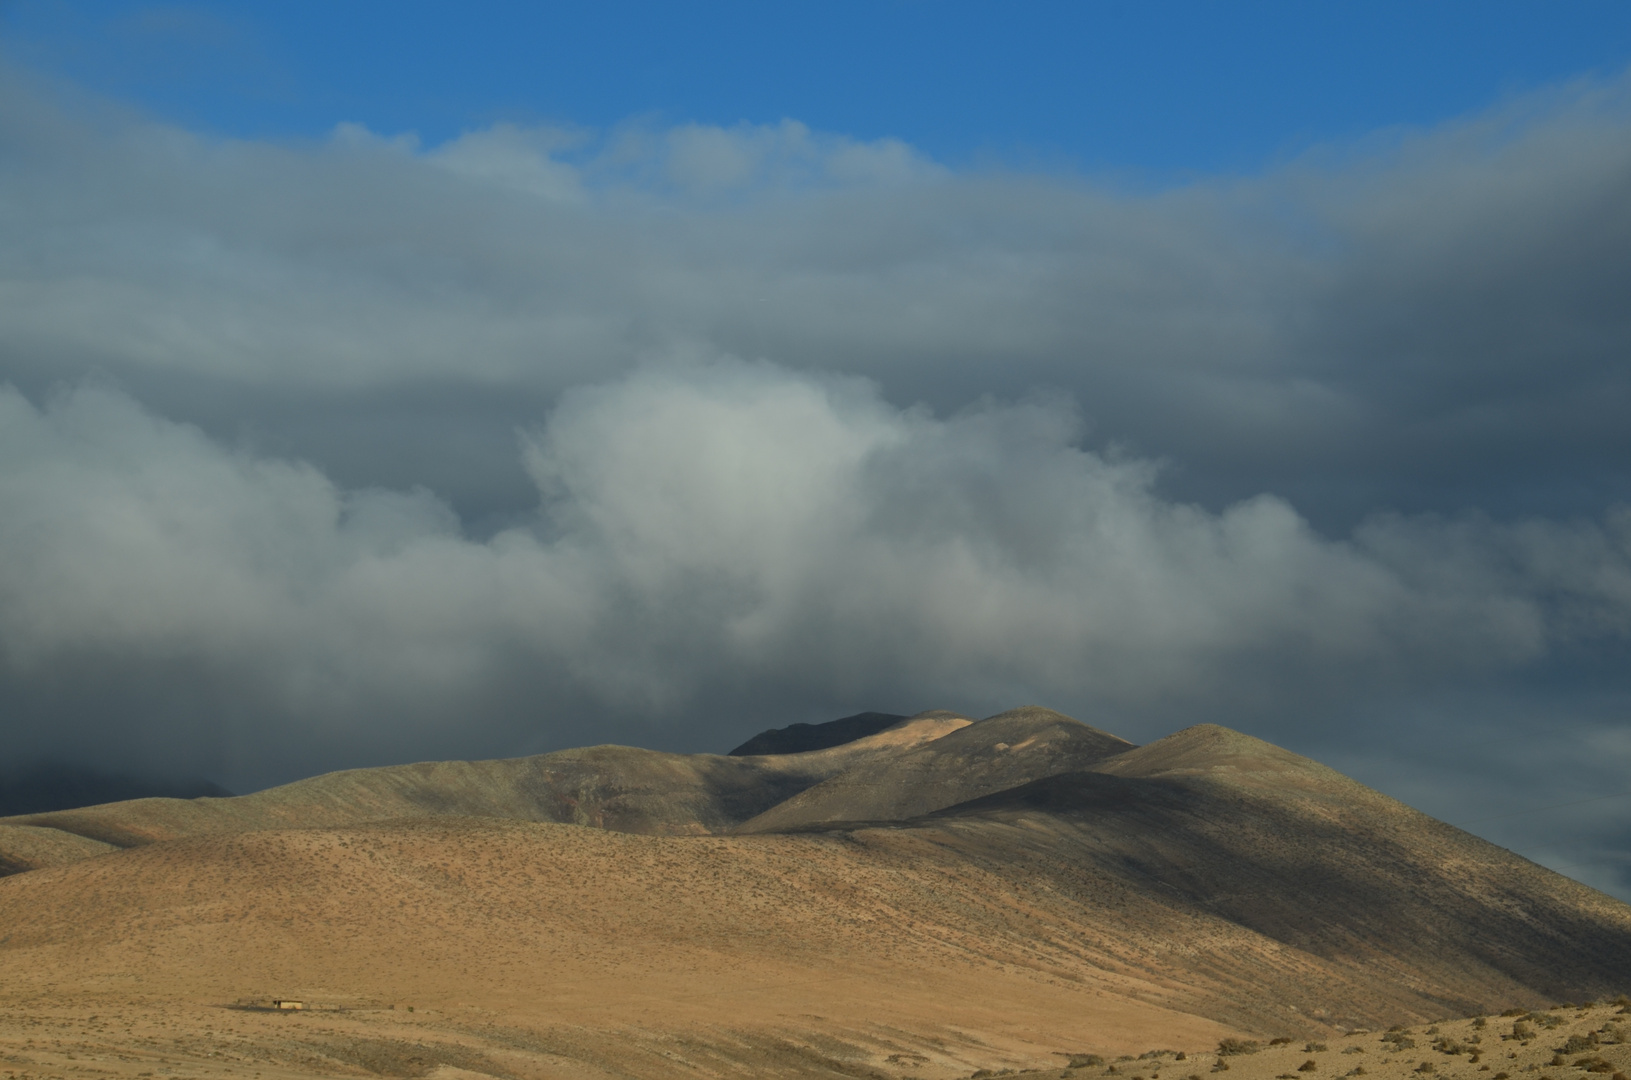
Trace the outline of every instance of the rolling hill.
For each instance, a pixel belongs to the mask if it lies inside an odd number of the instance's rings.
[[[335,774],[232,800],[144,800],[0,823],[8,852],[33,843],[38,867],[0,879],[0,1063],[33,1054],[44,1031],[77,1032],[49,1065],[60,1075],[82,1075],[315,1076],[967,1076],[978,1069],[1038,1069],[1109,1078],[1104,1058],[1131,1054],[1144,1080],[1230,1065],[1209,1051],[1225,1039],[1333,1040],[1367,1029],[1612,996],[1631,988],[1631,908],[1393,801],[1319,764],[1228,729],[1201,724],[1140,748],[1043,708],[978,720],[931,712],[825,749],[782,755],[676,756],[607,746],[507,762],[443,763]],[[296,1017],[223,1007],[293,997],[311,1006]],[[1493,1080],[1467,1064],[1464,1080]]]

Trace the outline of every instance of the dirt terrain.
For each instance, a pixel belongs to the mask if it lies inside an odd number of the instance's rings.
[[[728,830],[797,793],[843,771],[910,750],[971,724],[968,718],[936,710],[906,719],[883,732],[819,751],[771,756],[679,755],[621,746],[596,746],[516,759],[434,762],[337,772],[235,798],[148,798],[79,809],[0,819],[0,870],[56,864],[82,855],[83,848],[48,849],[35,833],[24,838],[15,827],[52,830],[122,848],[190,836],[273,828],[306,827],[425,817],[486,817],[579,824],[625,832],[689,835]]]
[[[515,776],[569,775],[559,763],[456,763],[326,777],[202,810],[190,835],[185,810],[151,800],[46,816],[104,838],[63,831],[54,862],[0,879],[0,1077],[546,1077],[967,1076],[1003,1070],[1126,1080],[1372,1076],[1388,1080],[1584,1080],[1630,1070],[1619,1005],[1474,1022],[1465,1016],[1613,998],[1631,985],[1631,908],[1396,803],[1318,764],[1227,729],[1202,725],[1138,749],[1045,710],[1021,710],[977,723],[942,714],[917,718],[848,745],[775,759],[744,757],[758,776],[802,776],[807,792],[848,768],[872,774],[890,758],[914,762],[938,738],[972,792],[1002,774],[1025,782],[894,821],[860,798],[849,821],[825,808],[782,831],[702,833],[697,807],[722,807],[713,757],[659,764],[621,747],[578,752],[566,762],[597,762],[600,823],[448,811],[477,802],[536,811]],[[36,821],[5,825],[44,851],[52,826]],[[291,828],[279,815],[316,805],[329,819]],[[440,805],[426,798],[439,774],[460,782]],[[1279,1037],[1292,1041],[1219,1058],[1215,1051]],[[300,1000],[301,1011],[267,1011],[275,999]],[[369,818],[409,802],[419,812]]]

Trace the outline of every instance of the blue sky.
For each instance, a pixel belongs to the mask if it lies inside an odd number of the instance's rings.
[[[431,144],[497,121],[580,125],[601,130],[636,117],[664,123],[765,124],[787,118],[863,140],[896,136],[941,162],[1119,172],[1159,181],[1199,173],[1250,172],[1319,143],[1350,140],[1400,125],[1428,126],[1552,84],[1617,76],[1631,58],[1631,7],[1617,2],[1255,3],[987,3],[887,0],[810,3],[646,3],[621,0],[593,4],[317,2],[180,4],[14,0],[0,9],[7,47],[15,58],[197,129],[244,137],[320,136],[344,119],[383,133],[416,132]]]
[[[1631,611],[1631,4],[1597,3],[423,5],[10,2],[0,12],[0,731],[11,758],[207,777],[241,791],[339,767],[512,755],[601,742],[720,751],[763,729],[869,710],[994,712],[1041,703],[1140,742],[1199,721],[1222,722],[1321,759],[1446,820],[1631,897]]]

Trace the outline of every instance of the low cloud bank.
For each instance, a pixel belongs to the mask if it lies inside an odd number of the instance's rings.
[[[227,447],[104,386],[88,383],[38,406],[13,389],[0,394],[0,637],[9,746],[128,763],[158,752],[169,766],[215,772],[228,786],[288,778],[319,763],[523,749],[626,732],[655,719],[657,741],[724,744],[755,714],[777,722],[791,701],[805,709],[1049,701],[1149,736],[1194,716],[1253,713],[1260,726],[1330,701],[1532,666],[1562,645],[1621,638],[1631,624],[1631,512],[1593,522],[1496,524],[1477,518],[1377,517],[1341,541],[1318,536],[1286,501],[1264,494],[1214,512],[1162,496],[1152,462],[1080,449],[1076,413],[1057,398],[981,406],[947,417],[893,407],[864,381],[723,360],[646,368],[610,383],[574,390],[521,441],[520,455],[540,494],[532,519],[482,540],[466,536],[448,506],[426,490],[342,489],[313,466]]]

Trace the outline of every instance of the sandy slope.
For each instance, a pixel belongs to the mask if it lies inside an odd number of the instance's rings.
[[[726,831],[799,792],[841,772],[914,749],[970,725],[968,718],[937,710],[910,718],[876,735],[819,751],[773,756],[678,755],[622,746],[598,746],[514,759],[434,762],[337,772],[235,798],[143,799],[65,811],[0,819],[0,873],[63,861],[55,851],[40,857],[42,828],[112,846],[130,847],[182,837],[270,828],[336,826],[412,817],[488,817],[581,824],[618,831],[680,835]],[[26,835],[6,830],[11,825],[36,830]]]

